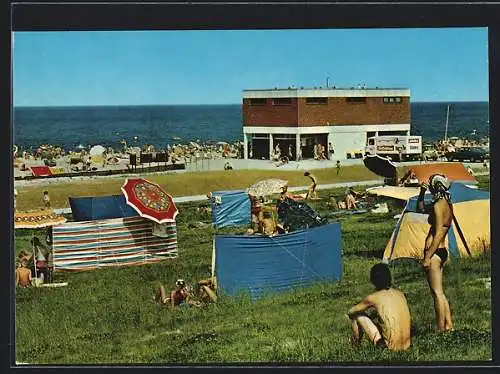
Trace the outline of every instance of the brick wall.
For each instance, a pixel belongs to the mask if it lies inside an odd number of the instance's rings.
[[[291,105],[273,105],[272,99],[268,97],[266,105],[250,105],[250,99],[243,99],[243,118],[244,126],[318,126],[325,126],[328,122],[332,125],[346,125],[395,124],[410,123],[410,97],[403,97],[401,103],[384,103],[382,97],[368,97],[365,102],[347,102],[344,97],[328,98],[328,104],[306,104],[306,98],[291,98]]]
[[[382,97],[367,97],[365,102],[346,102],[346,99],[342,97],[328,98],[328,105],[322,104],[306,104],[306,98],[298,98],[298,118],[299,126],[311,126],[315,125],[324,126],[329,122],[331,124],[348,124],[357,125],[362,124],[366,125],[375,124],[393,124],[410,123],[410,103],[408,97],[403,97],[401,103],[384,103]]]
[[[243,99],[243,120],[244,126],[290,126],[297,127],[298,122],[297,99],[292,97],[290,105],[273,105],[272,99],[268,97],[266,105],[250,105],[250,99]]]

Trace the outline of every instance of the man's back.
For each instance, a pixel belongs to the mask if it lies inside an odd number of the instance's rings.
[[[31,281],[31,272],[28,268],[24,267],[21,267],[16,270],[16,282],[19,286],[24,287],[26,287],[30,285]]]
[[[393,350],[402,350],[407,349],[410,345],[410,325],[411,321],[410,314],[406,298],[402,292],[393,288],[377,291],[369,296],[371,302],[377,311],[380,318],[382,335],[388,347]]]

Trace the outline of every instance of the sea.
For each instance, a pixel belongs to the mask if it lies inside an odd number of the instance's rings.
[[[119,143],[122,139],[126,140],[129,146],[151,144],[158,148],[164,148],[169,145],[194,141],[209,143],[218,141],[233,142],[243,139],[242,128],[242,108],[240,104],[232,105],[175,105],[153,106],[109,106],[87,107],[15,107],[12,114],[13,122],[13,141],[21,149],[32,149],[44,144],[58,145],[70,151],[81,145],[85,146],[99,144],[117,149],[123,146]],[[447,109],[449,105],[448,126],[448,138],[453,136],[472,138],[489,136],[489,109],[488,102],[458,102],[454,103],[438,102],[411,102],[411,135],[421,135],[426,142],[434,142],[444,137]]]

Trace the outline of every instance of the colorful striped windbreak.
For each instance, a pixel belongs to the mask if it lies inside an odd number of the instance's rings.
[[[53,261],[54,271],[82,271],[105,267],[138,265],[160,261],[166,258],[177,257],[177,236],[175,223],[168,223],[166,238],[152,235],[152,222],[141,217],[127,217],[121,218],[89,221],[69,222],[53,227]]]

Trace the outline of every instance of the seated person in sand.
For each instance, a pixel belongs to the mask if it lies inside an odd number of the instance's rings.
[[[352,330],[352,341],[355,343],[360,343],[364,334],[370,342],[376,346],[385,347],[394,351],[406,350],[410,345],[410,314],[406,299],[403,293],[397,289],[391,288],[391,276],[388,264],[380,263],[373,266],[370,273],[370,278],[372,283],[375,287],[376,291],[364,298],[361,302],[350,309],[348,313]]]
[[[166,305],[170,305],[171,309],[181,306],[196,305],[196,303],[190,300],[190,295],[184,280],[178,278],[175,288],[171,291],[168,297],[163,285],[160,285],[156,292],[155,301],[159,301],[161,303]]]
[[[22,287],[26,287],[31,285],[32,278],[31,271],[31,270],[26,267],[26,261],[20,261],[18,264],[16,271],[16,286]]]

